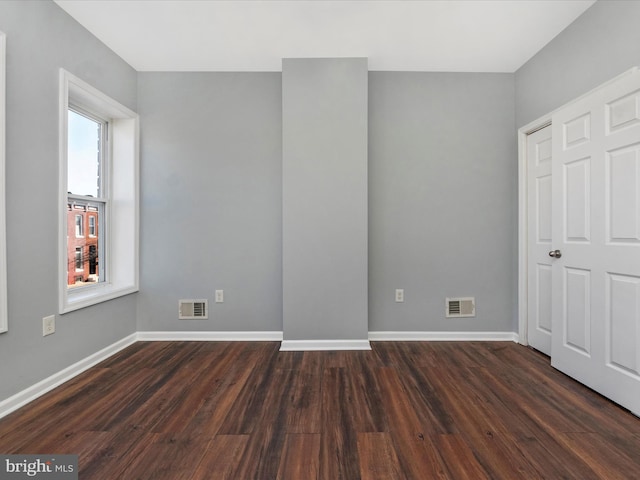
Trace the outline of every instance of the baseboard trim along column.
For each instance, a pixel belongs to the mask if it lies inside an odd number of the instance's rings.
[[[344,350],[372,350],[368,340],[283,340],[281,346],[280,351],[321,351]]]

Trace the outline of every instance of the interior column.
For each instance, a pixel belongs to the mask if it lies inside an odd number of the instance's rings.
[[[366,58],[350,58],[324,59],[284,59],[282,80],[283,98],[283,350],[334,349],[368,349],[368,172],[367,168],[368,124],[368,70]]]

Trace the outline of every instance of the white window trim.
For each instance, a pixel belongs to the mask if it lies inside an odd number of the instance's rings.
[[[0,31],[0,333],[8,331],[7,279],[6,252],[6,243],[5,178],[5,151],[6,147],[5,138],[5,101],[6,57],[6,35]]]
[[[59,156],[59,309],[62,314],[139,291],[139,115],[67,71],[60,69]],[[67,287],[67,152],[67,124],[70,99],[72,103],[100,113],[109,119],[110,132],[109,137],[111,157],[109,164],[109,183],[111,206],[106,223],[109,227],[105,230],[107,273],[106,281],[94,285],[71,289]]]

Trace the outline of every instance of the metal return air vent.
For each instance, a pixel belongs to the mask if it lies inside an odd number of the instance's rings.
[[[475,297],[464,297],[462,298],[446,298],[446,318],[475,317]]]
[[[208,303],[206,299],[204,300],[179,300],[179,319],[208,319]]]

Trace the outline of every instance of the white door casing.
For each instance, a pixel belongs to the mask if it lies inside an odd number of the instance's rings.
[[[528,260],[527,275],[527,309],[528,327],[527,336],[529,345],[546,354],[551,355],[551,325],[552,259],[548,254],[552,247],[552,135],[552,127],[549,125],[532,133],[527,136],[527,203],[528,207],[527,222],[527,256]]]
[[[551,353],[552,365],[637,414],[640,414],[640,71],[633,70],[554,113],[552,117],[553,133],[552,197],[553,209],[552,231],[553,245],[550,250],[561,250],[561,257],[552,259],[552,332]]]

